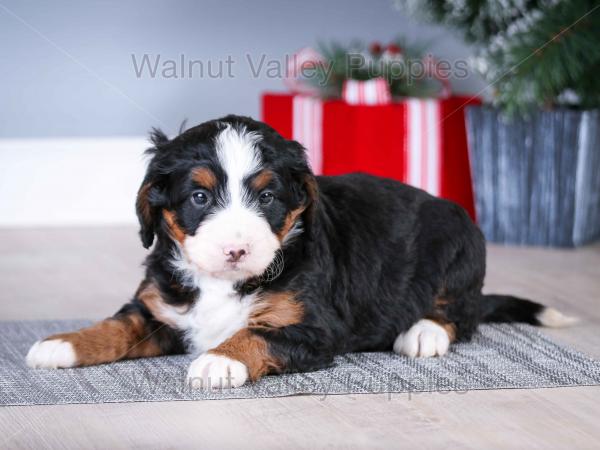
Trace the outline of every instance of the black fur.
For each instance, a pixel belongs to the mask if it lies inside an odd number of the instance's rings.
[[[522,322],[534,325],[542,325],[537,317],[544,310],[544,306],[529,300],[507,295],[484,295],[482,299],[481,312],[482,320],[486,322]]]
[[[264,164],[277,175],[272,188],[278,192],[278,206],[264,213],[275,232],[281,228],[285,213],[304,204],[308,206],[302,217],[305,232],[284,249],[285,269],[279,277],[269,282],[251,280],[238,286],[241,294],[260,288],[264,291],[293,291],[303,306],[304,316],[302,323],[271,330],[253,330],[267,340],[271,352],[281,360],[285,371],[305,371],[330,365],[334,355],[354,351],[389,350],[396,337],[424,317],[431,317],[454,325],[458,340],[469,340],[480,321],[521,321],[537,324],[536,316],[544,307],[527,300],[500,296],[483,296],[481,291],[485,273],[485,248],[483,235],[461,207],[396,181],[358,174],[335,177],[316,177],[316,184],[308,166],[303,149],[298,143],[286,140],[268,126],[244,117],[229,116],[189,129],[171,141],[158,129],[152,132],[154,146],[149,152],[152,157],[141,191],[146,187],[148,205],[138,202],[142,242],[148,248],[157,234],[157,242],[146,262],[148,279],[157,283],[167,302],[174,305],[190,305],[199,294],[198,288],[187,287],[169,264],[174,244],[160,211],[166,208],[177,212],[178,224],[191,235],[210,210],[197,211],[186,201],[194,188],[189,176],[190,170],[199,165],[209,166],[219,177],[223,177],[214,154],[214,137],[226,122],[261,134],[260,148]],[[184,351],[179,333],[166,326],[161,337],[166,353]],[[137,297],[128,308],[137,308],[150,320],[155,320]]]
[[[249,280],[238,287],[241,293],[254,290],[295,292],[304,309],[303,322],[274,330],[254,330],[268,341],[271,352],[281,360],[285,371],[304,371],[326,366],[336,354],[354,351],[389,350],[396,337],[422,318],[431,317],[453,324],[459,341],[469,339],[481,321],[521,321],[537,324],[536,316],[543,307],[527,300],[498,296],[483,296],[481,290],[485,273],[485,246],[482,234],[461,207],[396,181],[358,174],[335,177],[316,177],[317,196],[305,184],[313,179],[302,147],[295,142],[286,140],[268,126],[245,117],[230,116],[189,129],[170,142],[161,131],[153,130],[152,140],[155,145],[149,152],[152,157],[142,188],[147,185],[150,216],[145,218],[139,210],[142,242],[148,248],[157,234],[158,240],[146,262],[147,278],[157,283],[167,302],[174,305],[190,305],[199,294],[197,288],[186,287],[169,264],[174,244],[160,211],[165,208],[177,211],[179,225],[190,235],[210,211],[195,211],[186,200],[193,188],[189,178],[190,170],[199,165],[207,165],[221,178],[212,141],[224,122],[261,133],[260,148],[265,165],[278,174],[273,187],[279,193],[280,205],[265,213],[275,233],[281,227],[285,213],[306,202],[309,207],[302,218],[305,230],[301,237],[284,248],[285,269],[279,277],[269,282]],[[183,346],[177,332],[167,327],[162,336],[166,353],[183,351]],[[137,298],[128,308],[137,308],[151,320],[151,314]]]
[[[481,290],[485,268],[485,250],[482,235],[459,206],[430,196],[422,191],[396,182],[358,174],[332,178],[318,178],[320,193],[311,238],[299,241],[286,261],[292,260],[283,276],[273,283],[272,289],[299,291],[307,313],[305,322],[269,336],[275,351],[287,361],[286,367],[294,371],[320,367],[329,363],[333,355],[350,351],[389,350],[396,337],[420,319],[437,313],[456,325],[459,339],[469,339],[478,324]],[[450,299],[444,311],[435,312],[435,298],[441,295]]]

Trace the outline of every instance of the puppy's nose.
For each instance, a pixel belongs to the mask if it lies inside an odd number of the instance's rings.
[[[245,256],[249,253],[249,249],[247,245],[240,246],[226,246],[223,251],[227,258],[227,262],[238,262]]]

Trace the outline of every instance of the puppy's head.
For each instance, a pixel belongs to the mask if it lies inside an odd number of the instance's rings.
[[[273,261],[279,249],[302,231],[302,227],[309,225],[317,195],[316,182],[307,163],[304,150],[297,142],[286,140],[269,126],[245,117],[228,116],[221,119],[204,123],[188,130],[171,140],[157,130],[151,135],[155,146],[148,151],[152,156],[147,173],[138,193],[137,211],[141,226],[140,234],[145,248],[150,247],[156,234],[160,243],[175,243],[188,263],[200,272],[213,276],[237,281],[261,275]]]

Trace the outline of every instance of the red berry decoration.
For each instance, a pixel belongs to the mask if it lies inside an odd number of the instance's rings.
[[[377,55],[381,53],[383,49],[381,44],[378,42],[374,42],[370,44],[369,49],[370,53],[374,55]]]
[[[397,45],[392,43],[387,46],[386,50],[389,54],[394,55],[398,55],[402,53],[402,49],[401,47]]]

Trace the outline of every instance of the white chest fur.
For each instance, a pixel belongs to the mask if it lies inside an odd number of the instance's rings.
[[[200,296],[189,310],[183,314],[175,313],[170,317],[178,328],[185,332],[185,338],[191,352],[197,354],[202,353],[214,348],[241,329],[247,326],[249,317],[254,300],[254,295],[241,296],[234,290],[232,281],[205,277],[197,279],[201,292]]]

